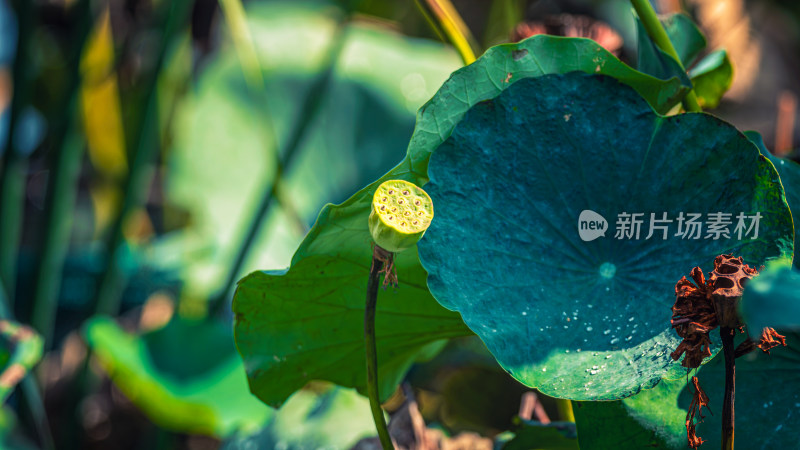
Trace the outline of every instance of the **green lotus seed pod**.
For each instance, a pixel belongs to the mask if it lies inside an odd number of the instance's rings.
[[[429,226],[433,217],[433,202],[426,192],[414,184],[403,180],[388,180],[381,184],[374,194],[371,213],[369,217],[369,228],[372,236],[377,245],[391,252],[399,252],[411,247],[417,243]]]

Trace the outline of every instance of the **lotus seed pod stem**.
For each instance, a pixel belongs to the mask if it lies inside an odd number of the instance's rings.
[[[377,245],[391,252],[400,252],[415,245],[423,235],[429,226],[433,217],[433,202],[426,192],[414,184],[403,180],[388,180],[381,184],[377,189],[373,197],[371,212],[369,218],[369,229],[374,240]]]

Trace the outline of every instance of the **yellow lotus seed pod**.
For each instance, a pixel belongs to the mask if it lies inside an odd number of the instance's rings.
[[[429,226],[433,217],[433,202],[426,192],[414,184],[403,180],[388,180],[380,185],[373,196],[372,207],[369,219],[369,228],[372,236],[377,245],[391,252],[399,252],[411,247],[417,243]]]

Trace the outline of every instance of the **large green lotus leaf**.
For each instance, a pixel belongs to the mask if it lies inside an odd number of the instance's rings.
[[[636,71],[623,63],[593,41],[587,39],[554,37],[545,35],[537,35],[518,43],[500,45],[489,49],[474,63],[453,73],[436,94],[417,114],[417,123],[405,159],[387,174],[356,193],[341,205],[327,205],[321,212],[315,225],[303,241],[293,258],[293,263],[308,255],[319,254],[369,257],[371,240],[366,223],[373,194],[379,183],[389,179],[405,179],[421,185],[427,182],[427,166],[430,155],[448,136],[469,108],[482,101],[493,98],[521,79],[549,74],[576,71],[609,75],[634,88],[656,109],[664,111],[675,105],[686,91],[687,86],[681,78],[659,79]]]
[[[757,131],[746,131],[744,134],[756,145],[764,156],[767,156],[776,168],[780,176],[782,184],[784,188],[787,201],[794,218],[800,215],[800,165],[791,160],[774,156],[765,146],[762,136]],[[800,257],[797,256],[800,251],[797,245],[798,237],[796,232],[795,235],[794,244],[795,254],[793,259],[795,268],[800,268]]]
[[[283,276],[265,272],[255,272],[240,281],[234,300],[236,346],[244,358],[252,392],[269,405],[278,406],[290,395],[311,380],[327,380],[343,386],[366,389],[366,364],[363,333],[363,326],[367,276],[371,259],[352,260],[321,255],[307,257],[298,262]],[[441,349],[446,339],[470,333],[457,314],[444,309],[433,300],[425,287],[425,273],[417,262],[416,250],[408,250],[399,254],[395,261],[400,282],[399,287],[379,291],[376,318],[376,332],[381,396],[388,398],[412,363],[419,358]]]
[[[283,175],[282,198],[298,214],[300,226],[277,204],[273,204],[241,274],[257,269],[286,267],[305,232],[304,227],[312,224],[320,208],[328,202],[342,202],[352,193],[385,173],[401,158],[414,127],[414,113],[460,64],[457,54],[439,43],[412,39],[357,21],[346,26],[343,45],[325,92],[315,94],[320,106],[315,117],[305,117],[300,113],[311,88],[326,68],[337,24],[337,8],[320,6],[320,2],[251,2],[247,9],[248,24],[263,71],[264,91],[255,92],[248,86],[239,60],[228,39],[221,44],[229,50],[220,52],[204,66],[194,85],[175,109],[174,144],[166,158],[169,169],[166,187],[167,199],[189,211],[191,220],[188,232],[172,236],[162,244],[174,243],[181,253],[187,293],[203,298],[219,288],[262,196],[274,179],[275,141],[286,151],[288,138],[295,128],[306,126],[297,150]]]
[[[543,35],[536,35],[519,43],[499,45],[491,48],[474,63],[455,72],[430,101],[418,112],[417,123],[409,148],[409,157],[412,169],[424,179],[429,156],[447,137],[469,108],[481,101],[493,98],[519,80],[549,74],[555,74],[579,71],[610,76],[633,88],[658,111],[666,112],[679,101],[687,91],[690,85],[688,77],[680,71],[658,78],[635,70],[626,65],[593,41],[579,38],[566,38]]]
[[[275,414],[271,421],[260,431],[251,435],[231,438],[223,444],[222,450],[274,449],[279,448],[290,450],[319,449],[350,449],[362,438],[376,435],[368,399],[360,395],[355,390],[332,387],[320,392],[301,390],[295,393]]]
[[[238,431],[258,430],[273,412],[249,393],[242,363],[235,353],[228,328],[216,322],[190,322],[174,318],[165,328],[142,336],[126,333],[111,318],[97,317],[85,324],[84,333],[89,345],[117,387],[155,423],[164,428],[178,432],[195,433],[224,437]]]
[[[800,429],[800,416],[796,413],[800,405],[800,391],[797,387],[797,374],[800,369],[800,335],[793,333],[787,335],[787,347],[775,347],[769,355],[757,350],[736,360],[736,401],[735,420],[737,448],[757,449],[796,448]],[[585,448],[609,448],[630,449],[651,448],[686,449],[685,416],[692,397],[684,379],[662,382],[652,390],[643,392],[633,397],[613,402],[582,402],[576,404],[575,413],[580,445]],[[705,419],[697,428],[697,434],[706,441],[701,448],[719,448],[724,378],[724,359],[718,356],[698,372],[700,384],[709,397],[711,414],[704,410]]]
[[[520,79],[576,70],[611,75],[630,85],[660,109],[667,109],[677,102],[686,87],[678,77],[662,80],[636,72],[591,40],[542,36],[535,36],[520,43],[503,45],[490,49],[473,64],[456,71],[431,100],[418,112],[417,124],[405,159],[386,175],[359,191],[342,204],[326,206],[294,255],[291,267],[284,273],[258,272],[241,280],[234,301],[236,337],[239,350],[245,360],[253,391],[269,404],[279,404],[306,380],[296,376],[305,372],[309,378],[317,377],[363,388],[360,356],[355,348],[363,331],[358,311],[349,311],[345,305],[361,305],[367,277],[372,253],[368,223],[369,207],[373,193],[380,183],[388,179],[406,179],[421,185],[427,181],[427,163],[431,153],[444,141],[467,110],[478,102],[494,97]],[[379,301],[378,322],[383,314],[382,307],[404,312],[392,321],[398,330],[410,330],[404,321],[420,317],[430,325],[432,332],[396,340],[396,344],[378,343],[383,395],[387,395],[402,374],[396,371],[408,365],[414,351],[419,351],[442,337],[469,334],[469,330],[437,305],[426,289],[424,273],[414,251],[406,251],[396,262],[401,284],[400,291],[413,289],[412,293],[404,294],[414,298],[416,306],[386,305]],[[343,358],[341,364],[332,365],[328,358],[305,357],[302,365],[273,360],[273,355],[282,355],[297,351],[297,346],[328,337],[333,331],[348,336],[344,349],[351,359]],[[397,344],[403,346],[403,363],[387,368],[380,360],[397,360],[383,352]],[[302,319],[287,323],[283,318],[301,311],[307,318],[328,314],[327,321]],[[319,291],[325,292],[325,303],[340,312],[335,314],[318,302]],[[328,323],[346,324],[343,329],[332,330]],[[444,321],[441,325],[427,319],[431,316],[441,317]],[[273,329],[292,329],[290,334],[276,334]],[[331,343],[327,355],[341,350]],[[305,291],[305,286],[314,286],[315,290]],[[330,267],[328,271],[316,270],[323,266]],[[350,283],[342,284],[339,279],[346,279]],[[285,381],[275,383],[276,376]],[[326,342],[338,343],[338,338]]]
[[[482,338],[499,363],[518,380],[551,396],[583,400],[623,398],[655,385],[661,378],[681,376],[681,367],[668,356],[680,340],[669,326],[676,282],[696,265],[710,271],[715,257],[725,252],[740,255],[750,264],[759,265],[772,258],[791,258],[793,231],[791,217],[776,169],[745,136],[726,123],[704,113],[659,117],[633,90],[610,78],[574,73],[521,80],[495,99],[474,106],[430,160],[428,191],[436,207],[436,218],[418,246],[422,264],[429,273],[428,288],[443,306],[460,312],[466,324]],[[648,238],[650,215],[676,220],[680,213],[700,213],[704,222],[717,212],[731,214],[730,235],[713,239],[704,226],[698,239],[676,237],[677,224]],[[579,216],[588,209],[608,220],[604,235],[585,242],[578,234]],[[643,225],[638,238],[617,239],[611,229],[623,213],[642,213]],[[758,236],[743,234],[739,240],[735,230],[737,214],[761,215]]]
[[[7,320],[0,320],[0,358],[0,405],[6,400],[16,386],[41,359],[43,351],[43,342],[40,335],[30,328]]]

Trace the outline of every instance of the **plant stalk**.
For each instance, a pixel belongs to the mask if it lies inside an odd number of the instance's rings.
[[[556,403],[559,414],[559,420],[567,422],[575,422],[575,419],[572,405],[571,400],[567,399],[556,399]]]
[[[31,325],[42,335],[46,350],[51,346],[64,261],[68,252],[81,163],[85,144],[79,132],[80,124],[78,120],[66,118],[56,122],[51,159],[52,175],[47,187],[46,219],[45,232],[40,251],[40,260],[37,269],[31,318]],[[59,109],[78,116],[81,72],[80,67],[81,56],[92,26],[92,16],[89,0],[82,0],[75,5],[76,11],[74,15],[75,30],[68,89]]]
[[[17,1],[12,3],[18,26],[17,47],[12,70],[13,89],[10,103],[8,129],[2,153],[2,164],[0,168],[0,238],[0,276],[8,296],[9,310],[14,309],[17,270],[18,250],[21,235],[25,197],[25,183],[28,166],[27,157],[21,154],[15,145],[17,131],[21,116],[30,100],[32,85],[30,69],[33,65],[30,60],[31,52],[29,48],[32,31],[36,27],[34,1]]]
[[[669,38],[649,0],[631,0],[632,5],[639,17],[648,35],[659,48],[666,53],[676,61],[681,69],[685,70],[678,54]],[[696,95],[692,89],[685,96],[682,101],[683,106],[686,111],[697,112],[701,112],[702,110],[698,103]]]
[[[449,0],[416,0],[417,5],[420,9],[429,24],[433,24],[431,18],[435,18],[437,27],[433,30],[439,35],[444,34],[455,48],[461,57],[465,65],[470,64],[476,60],[474,49],[478,47],[468,28],[455,8]]]
[[[366,303],[364,321],[364,329],[367,370],[367,387],[371,410],[381,444],[384,450],[394,449],[384,417],[379,395],[377,354],[375,332],[375,317],[380,274],[384,264],[383,259],[379,255],[387,252],[376,245],[373,256],[367,287]]]
[[[447,42],[447,38],[439,25],[436,21],[431,15],[431,14],[422,3],[422,0],[413,0],[416,6],[421,15],[432,31],[441,42]]]
[[[722,450],[733,450],[734,446],[734,428],[735,416],[734,411],[735,389],[735,367],[734,328],[721,327],[720,332],[722,340],[724,358],[725,360],[725,393],[722,412]]]

